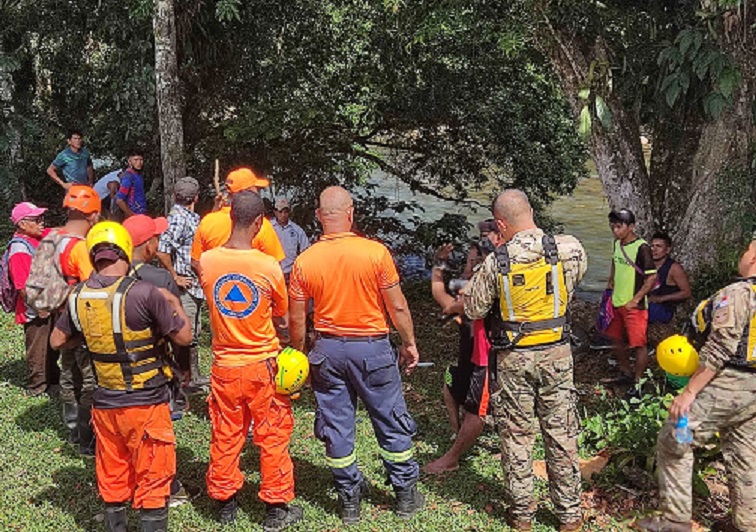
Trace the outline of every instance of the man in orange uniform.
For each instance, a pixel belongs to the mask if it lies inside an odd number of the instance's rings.
[[[242,167],[228,174],[225,183],[228,196],[226,204],[218,211],[207,214],[201,221],[197,229],[193,242],[191,252],[192,267],[199,273],[198,269],[201,255],[206,251],[216,248],[226,243],[231,234],[232,226],[230,215],[230,203],[234,195],[242,191],[258,192],[259,188],[266,188],[270,183],[269,179],[258,177],[251,169]],[[285,258],[285,253],[281,245],[274,228],[267,218],[263,218],[262,226],[254,237],[251,243],[251,247],[275,258],[279,262]]]
[[[178,299],[167,291],[128,276],[132,254],[132,243],[127,230],[115,222],[107,221],[94,226],[87,236],[87,247],[96,271],[87,282],[79,284],[69,297],[68,303],[51,336],[51,345],[57,348],[83,341],[88,345],[98,383],[93,399],[92,419],[98,442],[96,448],[96,472],[99,493],[106,504],[106,522],[109,532],[127,532],[125,504],[133,498],[133,508],[141,510],[142,532],[167,532],[168,506],[171,484],[176,470],[175,437],[170,416],[168,383],[173,375],[166,360],[165,337],[180,345],[188,345],[192,338],[191,327]]]
[[[326,446],[326,460],[331,469],[340,501],[340,513],[344,524],[357,523],[360,518],[360,499],[367,494],[368,485],[357,466],[354,445],[357,396],[365,404],[375,431],[384,465],[397,497],[396,514],[403,519],[411,518],[424,504],[424,498],[417,489],[418,465],[413,457],[412,440],[417,426],[406,408],[396,354],[388,338],[389,327],[383,310],[385,306],[402,340],[399,359],[408,374],[417,364],[419,356],[415,342],[411,315],[399,283],[399,278],[391,255],[383,244],[357,236],[352,232],[354,208],[350,194],[341,187],[329,187],[321,193],[318,214],[324,234],[318,242],[306,250],[296,260],[290,277],[292,346],[301,351],[304,347],[306,310],[310,298],[314,301],[314,322],[317,338],[309,355],[312,384],[318,404],[314,433]]]
[[[220,502],[220,521],[225,524],[234,522],[237,511],[236,495],[243,485],[244,477],[239,467],[240,457],[251,422],[254,422],[253,441],[260,449],[261,484],[258,496],[266,505],[266,516],[262,526],[266,532],[278,531],[302,519],[302,508],[288,504],[294,497],[293,465],[288,450],[294,422],[289,398],[275,393],[276,362],[279,346],[272,320],[273,316],[285,316],[288,305],[284,276],[277,260],[256,249],[252,244],[264,221],[264,204],[257,192],[241,191],[233,195],[230,212],[232,228],[229,240],[222,246],[205,252],[200,260],[202,286],[208,303],[213,337],[212,347],[214,358],[211,376],[211,392],[208,401],[212,430],[209,467],[206,477],[209,497]]]

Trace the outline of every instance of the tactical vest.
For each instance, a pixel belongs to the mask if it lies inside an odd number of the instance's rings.
[[[748,325],[745,327],[736,351],[734,355],[726,365],[742,369],[747,369],[751,371],[756,371],[756,311],[752,311]],[[704,300],[697,306],[692,317],[692,321],[697,335],[696,339],[698,344],[703,345],[710,334],[713,315],[716,311],[713,307],[713,301],[719,292],[713,296]],[[749,278],[745,280],[750,283],[752,289],[756,294],[756,278]]]
[[[534,262],[525,264],[512,264],[506,245],[499,246],[494,253],[498,264],[498,284],[499,290],[498,309],[495,304],[485,321],[492,347],[496,349],[522,348],[560,343],[566,340],[566,321],[567,291],[562,263],[558,259],[558,253],[554,236],[544,235],[542,242],[544,255]]]
[[[69,295],[69,312],[76,329],[83,334],[94,365],[96,378],[99,386],[111,390],[131,392],[135,390],[152,389],[165,384],[172,378],[172,372],[165,360],[163,341],[155,339],[150,328],[139,330],[132,330],[127,326],[125,304],[128,292],[138,280],[130,277],[123,277],[108,287],[100,288],[91,288],[82,283]]]

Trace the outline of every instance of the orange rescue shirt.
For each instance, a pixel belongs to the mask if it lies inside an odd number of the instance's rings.
[[[201,220],[192,243],[191,256],[193,260],[199,261],[203,252],[222,246],[227,242],[232,230],[232,222],[230,216],[230,206],[225,206],[219,211],[209,213]],[[252,247],[280,261],[285,258],[285,253],[273,226],[268,219],[264,217],[261,229],[252,241]]]
[[[68,246],[61,255],[61,269],[64,275],[76,278],[80,282],[87,281],[93,272],[93,268],[85,240],[75,240],[72,244]]]
[[[318,242],[303,252],[295,261],[290,278],[290,292],[293,299],[305,301],[313,298],[315,311],[314,326],[317,331],[342,336],[366,336],[388,333],[389,329],[385,313],[381,290],[390,288],[399,283],[399,277],[393,260],[387,248],[379,243],[348,232],[322,236]]]
[[[274,258],[256,250],[241,250],[218,247],[202,254],[200,261],[202,276],[201,281],[208,305],[213,336],[212,345],[215,364],[228,367],[239,367],[278,355],[279,343],[271,316],[283,317],[288,312],[288,304],[285,280],[279,264]]]

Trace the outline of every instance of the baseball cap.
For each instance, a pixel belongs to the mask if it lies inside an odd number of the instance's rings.
[[[278,198],[275,203],[275,209],[277,210],[281,210],[285,208],[291,210],[291,207],[288,200],[285,198]]]
[[[634,224],[636,221],[634,213],[630,209],[623,208],[617,211],[611,211],[608,216],[610,223],[615,223]]]
[[[17,225],[22,219],[27,218],[38,217],[48,210],[45,208],[37,207],[36,205],[30,202],[21,202],[13,207],[10,218],[13,224]]]
[[[185,177],[176,181],[174,188],[174,195],[183,200],[192,200],[199,192],[199,184],[197,180],[191,177]]]
[[[110,261],[114,262],[124,257],[121,256],[117,250],[107,246],[102,246],[94,251],[92,255],[92,260],[94,264],[100,261]]]
[[[263,188],[269,186],[270,182],[268,179],[259,177],[249,168],[243,167],[229,173],[225,181],[228,192],[234,193],[254,187]]]
[[[153,219],[148,216],[143,214],[128,217],[122,224],[130,234],[134,247],[138,247],[146,242],[154,236],[158,236],[167,230],[168,226],[167,218],[161,217]]]
[[[498,229],[495,220],[491,219],[487,219],[478,223],[478,229],[480,233],[498,232]]]

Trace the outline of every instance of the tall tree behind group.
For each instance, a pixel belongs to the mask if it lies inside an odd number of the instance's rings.
[[[176,181],[186,175],[186,161],[184,147],[183,109],[178,66],[178,55],[176,41],[175,0],[155,0],[153,22],[155,42],[155,68],[162,168],[165,212],[169,212],[172,205],[172,196],[171,192]]]

